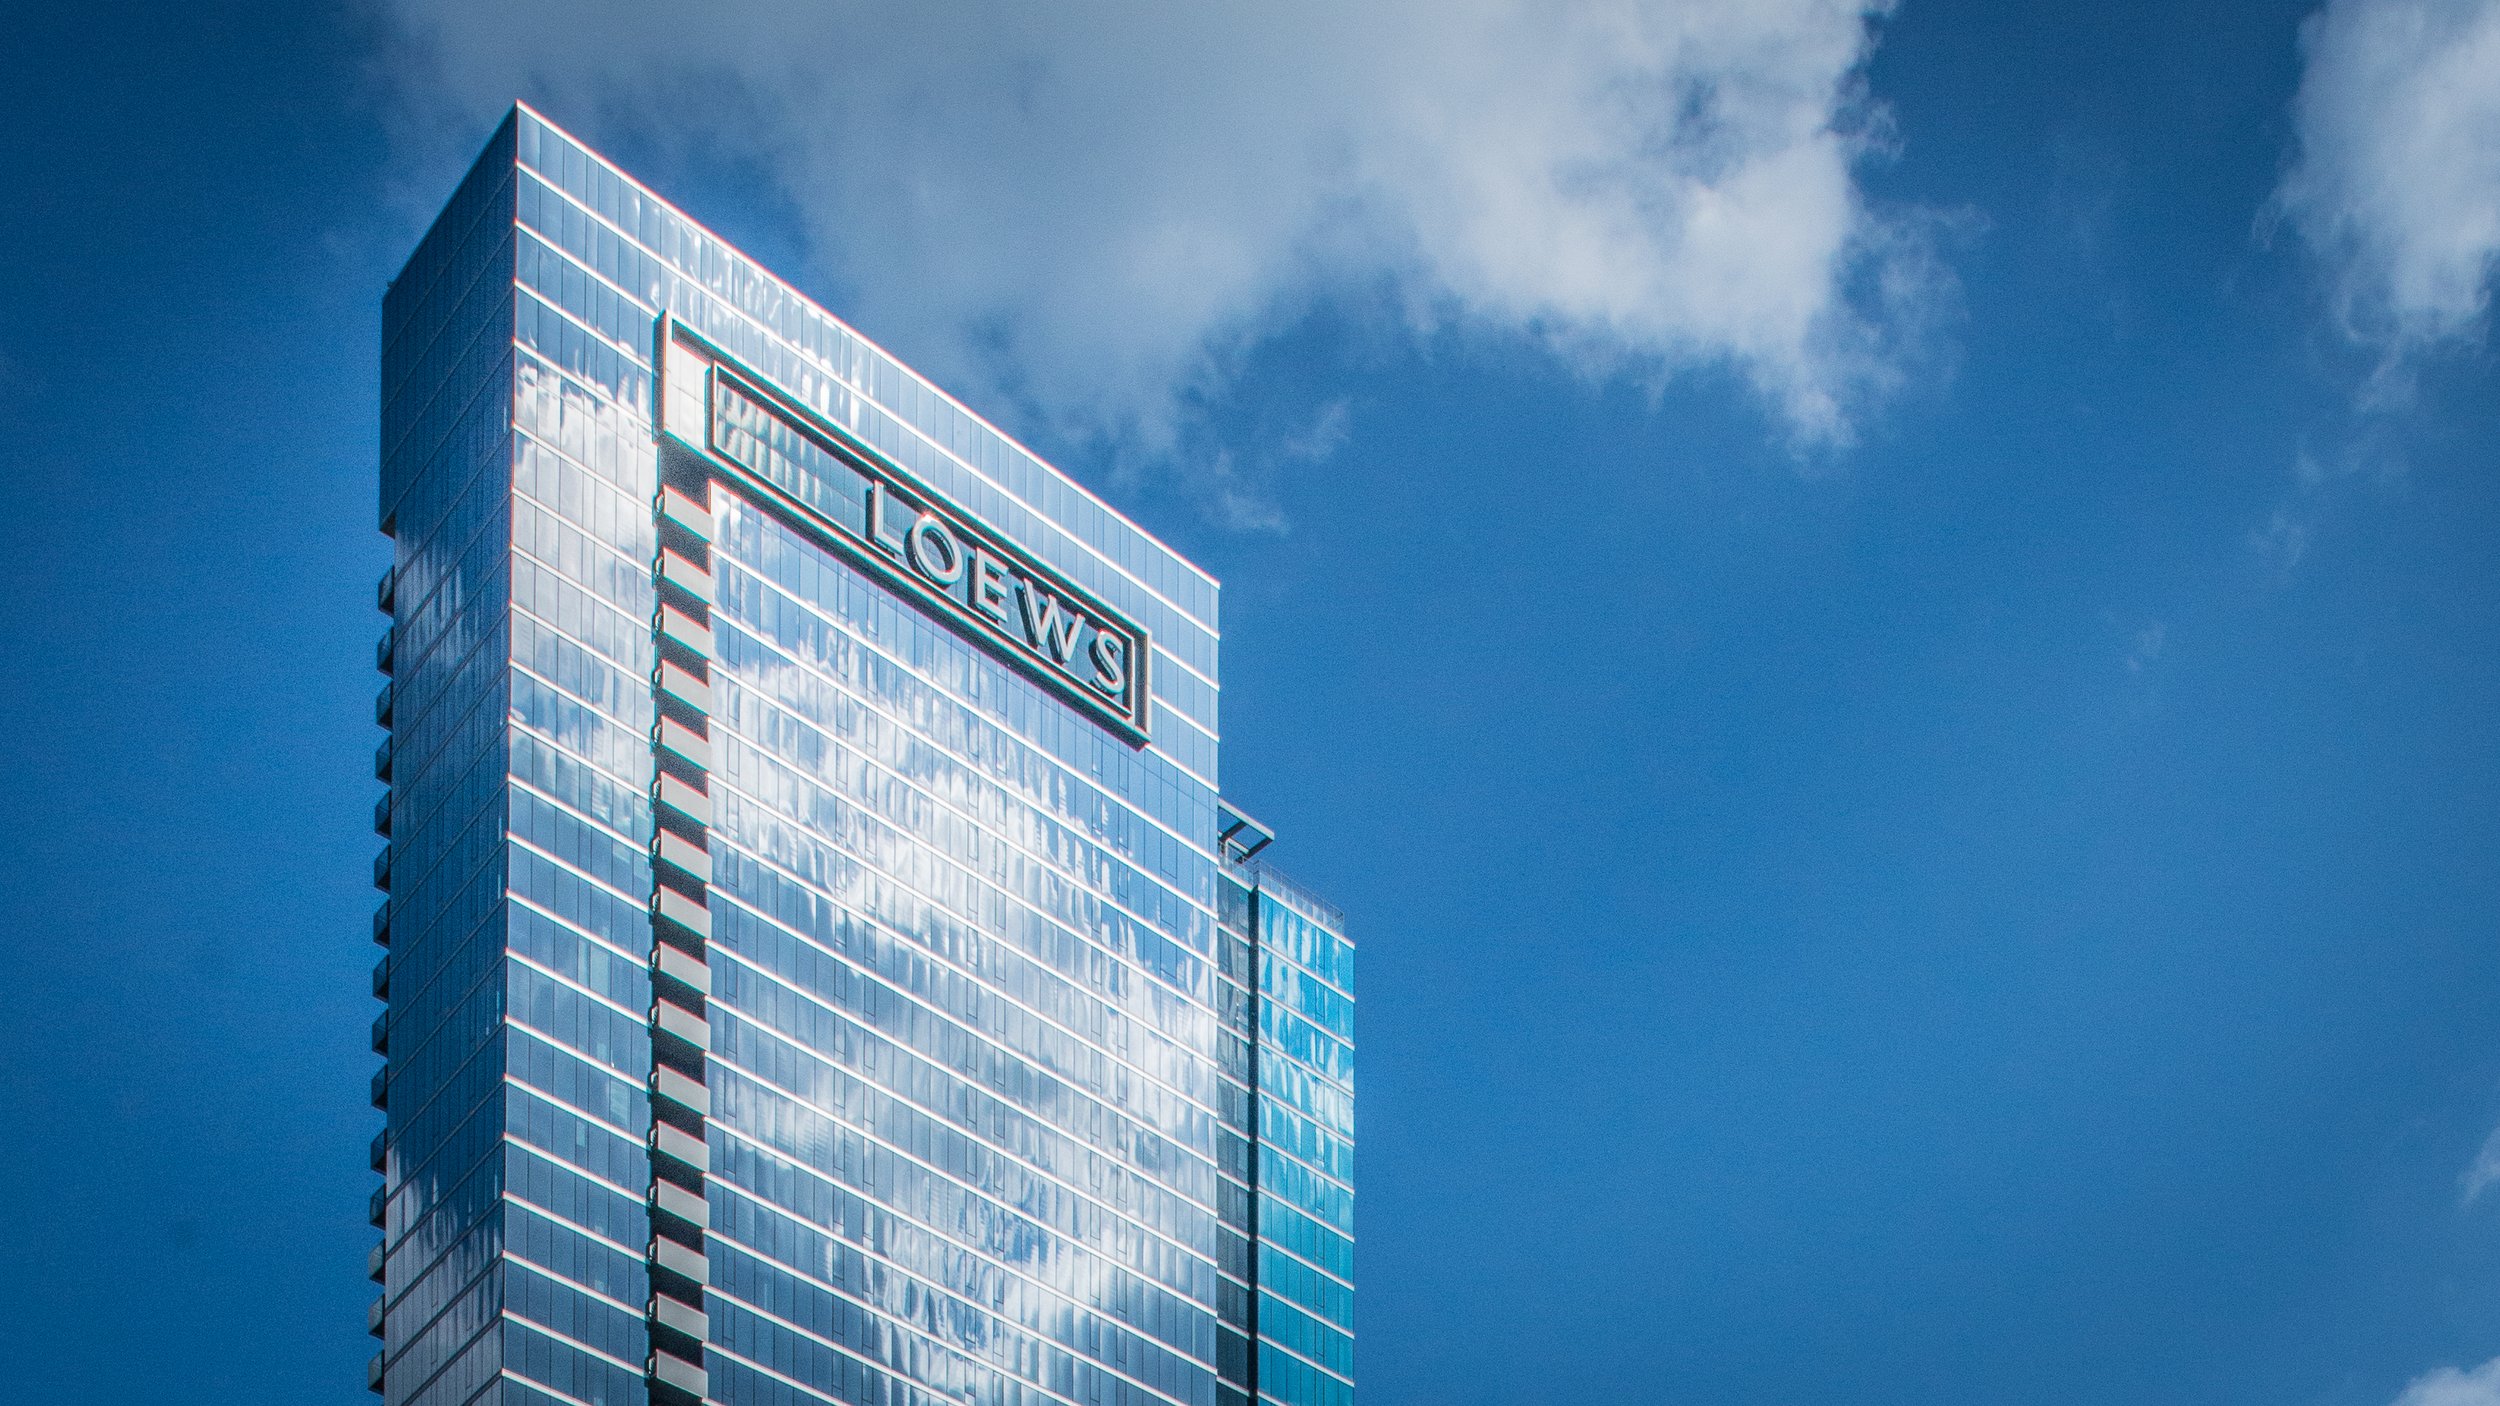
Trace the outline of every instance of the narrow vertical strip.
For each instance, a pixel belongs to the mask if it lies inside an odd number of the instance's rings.
[[[647,1369],[653,1406],[699,1406],[706,1398],[708,1175],[709,944],[711,700],[712,519],[708,483],[682,486],[664,481],[654,505],[657,531],[653,750],[655,765],[651,968],[651,1126],[649,1359]]]

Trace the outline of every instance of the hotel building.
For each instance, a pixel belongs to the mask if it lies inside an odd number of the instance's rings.
[[[879,1406],[1345,1406],[1352,1401],[1352,958],[1341,915],[1267,865],[1267,831],[1219,792],[1217,582],[538,114],[513,110],[384,297],[379,515],[394,561],[381,580],[377,888],[374,1190],[370,1386],[392,1406],[875,1403]]]

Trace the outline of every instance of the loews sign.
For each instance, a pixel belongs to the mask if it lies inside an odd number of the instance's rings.
[[[668,376],[701,371],[683,355],[689,349],[710,363],[704,443],[716,456],[745,471],[739,478],[767,489],[765,506],[832,545],[871,574],[926,605],[1135,745],[1148,740],[1147,637],[1145,630],[876,453],[733,368],[682,328],[676,329]]]

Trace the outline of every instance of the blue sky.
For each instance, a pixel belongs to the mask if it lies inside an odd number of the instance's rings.
[[[1225,580],[1226,789],[1281,830],[1278,862],[1344,904],[1363,943],[1360,1377],[1369,1406],[1574,1402],[2493,1406],[2500,1388],[2500,981],[2500,398],[2487,312],[2500,236],[2500,6],[2486,0],[2139,5],[1415,3],[1209,11],[752,7],[372,4],[52,8],[14,16],[0,48],[0,466],[19,525],[0,585],[0,850],[0,1109],[13,1133],[0,1349],[29,1400],[302,1402],[353,1399],[362,1358],[369,810],[375,341],[380,291],[504,103],[524,95],[1214,569]]]

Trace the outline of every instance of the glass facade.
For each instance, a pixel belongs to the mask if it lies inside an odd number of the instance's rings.
[[[380,520],[396,545],[382,604],[378,831],[378,1108],[373,1388],[393,1405],[487,1402],[1221,1406],[1352,1401],[1352,952],[1341,917],[1254,856],[1266,838],[1218,795],[1216,582],[526,108],[509,115],[385,297]]]

